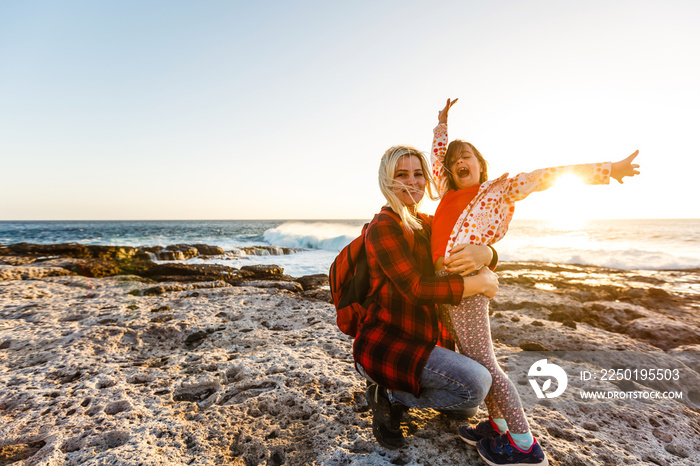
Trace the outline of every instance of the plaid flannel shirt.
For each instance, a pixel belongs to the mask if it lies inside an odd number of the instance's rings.
[[[354,343],[354,359],[374,381],[385,387],[412,393],[418,397],[420,391],[419,382],[423,368],[433,348],[438,344],[449,349],[454,349],[454,343],[438,317],[437,304],[458,304],[463,292],[463,279],[456,274],[436,278],[431,257],[429,236],[433,218],[421,214],[420,220],[424,228],[423,232],[416,233],[412,252],[401,226],[394,217],[384,212],[389,207],[385,207],[370,223],[365,238],[365,242],[370,272],[370,284],[374,299],[367,312]]]

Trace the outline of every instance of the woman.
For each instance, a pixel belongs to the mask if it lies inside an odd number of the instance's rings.
[[[474,408],[482,402],[490,388],[491,376],[483,366],[438,344],[453,347],[446,330],[438,319],[437,304],[456,304],[464,297],[481,293],[493,298],[498,288],[497,278],[487,266],[493,259],[493,250],[486,246],[466,245],[456,249],[445,264],[447,268],[466,275],[481,267],[479,273],[468,278],[454,274],[442,277],[435,277],[430,250],[430,231],[432,218],[417,211],[427,187],[429,196],[433,195],[428,165],[420,152],[409,146],[395,146],[384,152],[379,169],[379,185],[388,203],[369,225],[364,239],[370,271],[370,293],[374,297],[354,342],[354,358],[357,370],[371,383],[367,390],[368,402],[373,414],[373,432],[378,442],[388,448],[398,448],[405,443],[400,428],[401,414],[410,407],[431,408],[447,411]]]

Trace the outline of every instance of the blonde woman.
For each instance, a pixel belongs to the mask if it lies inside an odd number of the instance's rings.
[[[410,407],[455,411],[478,407],[488,392],[491,382],[490,374],[483,366],[447,348],[454,348],[447,331],[438,317],[437,303],[457,304],[464,297],[479,294],[493,297],[499,287],[495,274],[484,265],[493,262],[493,250],[487,246],[466,245],[455,249],[446,264],[452,270],[466,275],[481,267],[479,274],[467,277],[455,274],[442,277],[435,276],[430,250],[430,233],[433,218],[417,211],[427,188],[431,197],[433,191],[429,168],[422,153],[409,146],[396,146],[387,150],[380,161],[379,184],[387,203],[369,224],[365,237],[365,242],[370,274],[370,293],[374,298],[356,335],[353,352],[357,370],[371,383],[367,390],[368,402],[373,414],[373,432],[378,442],[388,448],[398,448],[405,443],[400,427],[401,415]]]

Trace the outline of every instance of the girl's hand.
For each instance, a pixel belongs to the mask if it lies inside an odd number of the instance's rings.
[[[461,244],[454,247],[450,252],[450,257],[445,260],[443,264],[445,268],[448,272],[455,273],[466,276],[484,265],[488,265],[491,261],[493,257],[491,249],[487,246],[481,245],[465,244]]]
[[[456,103],[458,99],[450,100],[448,97],[445,107],[439,112],[438,117],[439,124],[445,124],[447,123],[448,115],[450,108]]]
[[[623,178],[627,176],[633,176],[641,173],[637,170],[640,165],[632,163],[637,156],[640,151],[637,150],[627,158],[618,162],[612,163],[611,177],[617,180],[621,184],[623,184]]]

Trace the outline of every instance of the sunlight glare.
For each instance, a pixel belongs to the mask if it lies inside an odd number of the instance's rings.
[[[581,203],[581,199],[585,199],[587,195],[586,191],[591,189],[577,176],[572,174],[565,174],[558,178],[554,185],[544,195],[546,196],[547,212],[543,212],[543,218],[549,222],[550,228],[561,231],[574,231],[583,229],[589,219],[583,210],[576,207]]]

